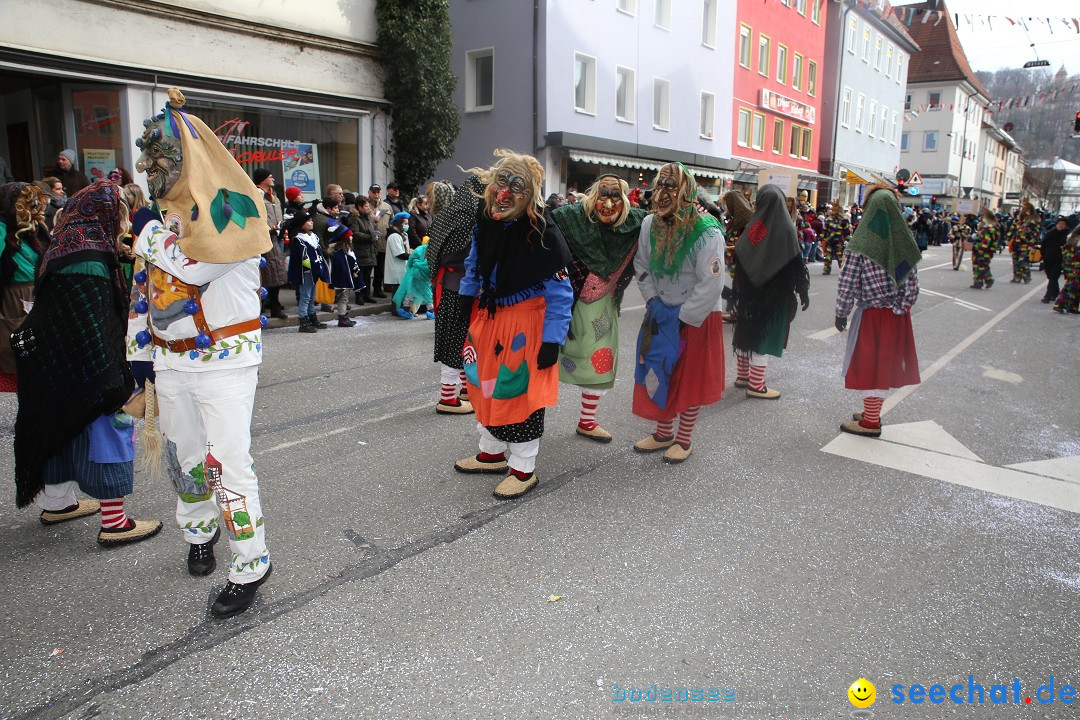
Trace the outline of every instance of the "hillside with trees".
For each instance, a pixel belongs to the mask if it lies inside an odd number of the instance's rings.
[[[1022,148],[1028,162],[1033,164],[1059,157],[1080,165],[1080,140],[1072,139],[1074,117],[1080,110],[1080,75],[1068,76],[1063,67],[1055,73],[1046,69],[1030,70],[1008,68],[992,72],[978,72],[977,76],[989,92],[997,125],[1004,127],[1011,122],[1013,127],[1008,132]],[[1009,101],[1015,98],[1031,98],[1024,104],[1013,103],[1009,108]],[[997,105],[1000,100],[1007,104],[999,111]]]

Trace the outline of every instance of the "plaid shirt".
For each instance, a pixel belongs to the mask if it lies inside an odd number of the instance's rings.
[[[912,268],[901,286],[897,290],[885,270],[875,262],[859,254],[849,253],[845,257],[838,283],[837,301],[835,314],[839,317],[847,317],[856,301],[867,307],[890,308],[896,315],[904,315],[916,301],[919,293],[919,285],[916,268]]]

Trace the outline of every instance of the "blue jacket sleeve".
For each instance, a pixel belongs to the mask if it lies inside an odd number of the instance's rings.
[[[546,305],[542,336],[542,342],[552,342],[562,346],[565,342],[569,327],[574,297],[572,285],[564,273],[560,272],[544,281],[543,295]]]
[[[476,229],[474,225],[473,238],[469,253],[465,261],[465,268],[458,292],[460,295],[464,295],[472,297],[478,297],[480,288],[480,281],[479,272],[477,266],[477,254]]]

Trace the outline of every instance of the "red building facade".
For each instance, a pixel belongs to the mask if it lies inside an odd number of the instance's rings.
[[[738,0],[735,43],[732,156],[762,166],[779,166],[813,174],[818,166],[820,121],[826,17],[829,3],[823,0]]]

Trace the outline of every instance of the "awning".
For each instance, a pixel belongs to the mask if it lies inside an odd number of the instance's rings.
[[[862,185],[872,184],[872,181],[866,178],[852,170],[848,169],[845,174],[845,182],[849,184],[864,184]]]
[[[659,169],[664,163],[617,155],[606,155],[574,150],[570,150],[568,154],[571,160],[578,162],[616,167],[655,170]]]

